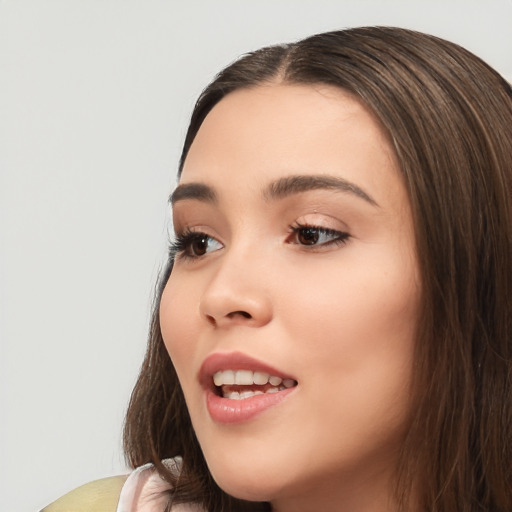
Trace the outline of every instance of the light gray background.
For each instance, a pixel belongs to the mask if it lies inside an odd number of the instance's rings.
[[[271,43],[291,40],[321,31],[355,25],[384,24],[413,28],[440,35],[466,46],[505,74],[512,76],[512,0],[491,1],[403,0],[274,1],[68,0],[0,0],[0,334],[1,338],[0,367],[0,510],[10,511],[34,511],[74,487],[90,480],[126,471],[119,442],[123,416],[144,350],[153,285],[166,250],[167,197],[173,185],[179,150],[194,99],[215,72],[243,52]]]

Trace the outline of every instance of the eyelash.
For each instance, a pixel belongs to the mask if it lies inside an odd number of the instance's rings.
[[[202,257],[202,255],[196,255],[190,252],[191,250],[191,245],[194,241],[198,241],[202,239],[212,239],[214,238],[203,232],[196,232],[186,228],[184,231],[175,235],[175,239],[169,243],[169,257],[172,259],[196,259]]]
[[[318,245],[317,246],[318,238],[311,243],[305,243],[295,242],[304,247],[319,248],[333,245],[338,246],[345,245],[348,241],[350,237],[349,233],[313,225],[296,223],[289,227],[290,234],[296,241],[301,234],[308,237],[315,236],[319,237],[323,236],[333,238]],[[175,235],[175,240],[170,242],[169,247],[169,257],[172,259],[188,259],[192,260],[202,258],[206,253],[200,255],[192,253],[192,243],[204,239],[214,240],[220,244],[219,242],[209,235],[203,232],[195,232],[187,229],[182,232]],[[293,243],[288,236],[287,243]]]
[[[319,248],[333,245],[338,246],[345,245],[348,241],[350,237],[349,233],[314,225],[308,224],[295,223],[289,228],[291,233],[294,237],[298,237],[303,232],[302,234],[307,231],[314,232],[318,235],[324,235],[322,236],[332,237],[332,240],[327,241],[317,246],[316,243],[312,244],[298,244],[306,247]]]

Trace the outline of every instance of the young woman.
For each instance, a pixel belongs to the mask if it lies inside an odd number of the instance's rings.
[[[237,510],[383,512],[512,511],[512,301],[512,89],[499,74],[466,50],[434,37],[403,29],[371,27],[321,34],[293,44],[265,48],[245,56],[221,72],[200,96],[193,113],[182,155],[178,188],[171,195],[175,236],[156,301],[147,355],[131,400],[125,424],[125,448],[134,471],[123,486],[118,511]]]

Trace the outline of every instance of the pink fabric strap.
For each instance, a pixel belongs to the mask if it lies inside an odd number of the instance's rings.
[[[135,469],[128,477],[122,489],[118,505],[116,512],[163,512],[167,503],[168,497],[166,492],[170,489],[169,484],[164,480],[160,476],[151,463]],[[194,504],[181,504],[172,506],[172,512],[204,512],[203,509]],[[166,466],[172,471],[177,473],[180,469],[180,460],[168,459],[163,461]]]

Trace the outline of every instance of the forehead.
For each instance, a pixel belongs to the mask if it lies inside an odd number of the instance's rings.
[[[265,184],[288,174],[324,174],[335,175],[374,189],[388,187],[392,181],[401,181],[395,156],[386,134],[372,113],[350,93],[332,86],[318,85],[269,84],[235,91],[223,98],[206,117],[188,153],[181,178],[182,183],[202,181],[214,185],[230,186],[235,190],[250,181],[256,186]]]

